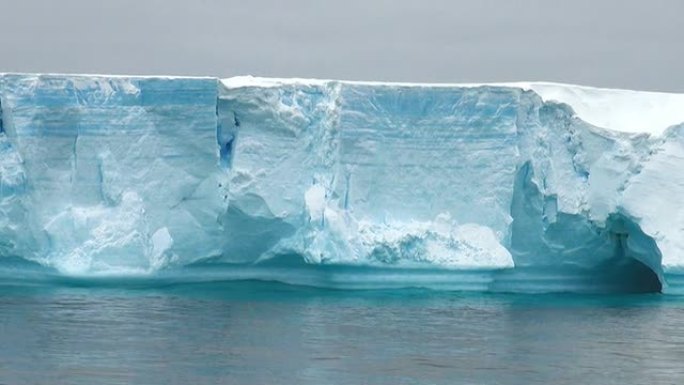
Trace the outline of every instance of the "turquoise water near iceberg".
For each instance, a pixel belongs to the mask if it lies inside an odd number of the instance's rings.
[[[256,281],[142,284],[138,282],[98,284],[85,281],[44,282],[27,280],[0,283],[0,384],[367,384],[684,384],[684,298],[654,294],[626,295],[579,295],[557,294],[534,295],[484,294],[409,289],[379,290],[334,290]]]

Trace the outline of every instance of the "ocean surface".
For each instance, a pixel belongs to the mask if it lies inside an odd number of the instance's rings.
[[[392,384],[684,384],[684,298],[654,294],[630,295],[531,295],[481,294],[411,289],[397,290],[332,290],[254,281],[136,285],[94,285],[87,283],[28,283],[19,281],[0,283],[0,384]]]

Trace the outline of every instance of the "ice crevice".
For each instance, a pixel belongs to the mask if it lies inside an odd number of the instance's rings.
[[[153,276],[176,269],[226,277],[274,279],[295,283],[360,288],[413,286],[490,291],[684,292],[684,211],[678,203],[684,181],[680,170],[684,160],[684,97],[676,94],[644,93],[544,83],[429,85],[238,77],[229,79],[0,74],[0,260],[18,256],[72,276],[127,275]]]

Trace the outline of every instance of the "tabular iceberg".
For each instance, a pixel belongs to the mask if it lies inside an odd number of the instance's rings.
[[[647,291],[684,292],[684,213],[677,196],[684,191],[684,95],[613,90],[544,83],[449,85],[400,84],[238,77],[228,79],[5,74],[0,77],[0,256],[31,260],[67,275],[150,274],[191,266],[240,271],[249,276],[297,282],[297,272],[307,271],[302,283],[362,287],[372,281],[377,286],[430,286],[502,291]]]

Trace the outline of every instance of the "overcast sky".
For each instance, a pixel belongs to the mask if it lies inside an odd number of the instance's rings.
[[[0,0],[0,71],[231,76],[245,74],[285,77],[311,77],[368,80],[447,82],[546,80],[601,86],[656,90],[684,91],[684,0],[585,0],[563,1],[537,0],[466,0],[291,0]]]

